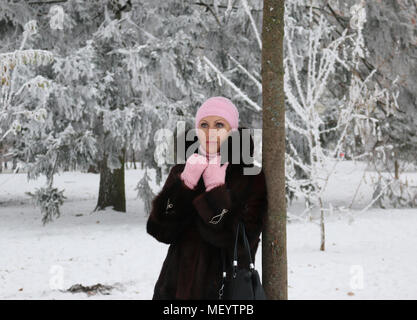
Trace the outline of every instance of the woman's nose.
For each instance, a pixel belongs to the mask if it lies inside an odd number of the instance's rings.
[[[209,140],[211,141],[215,141],[217,138],[217,130],[215,129],[210,129],[209,132]]]

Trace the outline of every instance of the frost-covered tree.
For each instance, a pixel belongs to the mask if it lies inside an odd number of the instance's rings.
[[[24,26],[23,33],[19,36],[19,25],[14,29],[14,33],[5,34],[4,37],[10,40],[22,38],[20,50],[2,55],[7,58],[3,60],[15,66],[14,58],[23,66],[22,61],[28,65],[35,62],[37,66],[36,70],[15,67],[10,88],[2,87],[2,99],[7,110],[8,117],[7,121],[2,121],[2,126],[9,124],[14,113],[18,116],[9,128],[16,134],[7,138],[8,153],[25,166],[29,179],[34,179],[41,175],[46,175],[46,186],[28,194],[34,198],[35,204],[39,205],[43,214],[42,222],[45,223],[60,215],[59,208],[65,198],[63,192],[53,187],[53,175],[69,167],[80,168],[87,163],[91,163],[95,152],[96,144],[90,130],[82,130],[84,101],[90,100],[93,92],[87,90],[92,88],[83,85],[90,74],[88,49],[75,51],[66,65],[67,79],[53,73],[65,64],[62,57],[71,47],[67,44],[83,40],[83,35],[71,33],[73,25],[69,15],[61,7],[39,2],[34,10],[27,2],[16,4],[9,3],[12,7],[38,16],[39,20],[31,22]],[[68,1],[67,8],[72,8],[76,1]],[[25,49],[35,47],[49,48],[51,50]],[[16,93],[12,91],[21,84],[21,88]],[[69,79],[73,79],[74,83],[64,83]],[[76,82],[75,91],[71,90]],[[16,107],[7,107],[15,103]],[[35,71],[40,74],[34,76]],[[76,91],[72,97],[68,96]]]
[[[318,208],[320,212],[321,243],[320,249],[325,250],[324,213],[327,209],[323,196],[330,178],[340,160],[344,158],[346,150],[351,144],[351,131],[369,133],[370,129],[380,138],[381,132],[378,121],[374,117],[375,104],[381,101],[388,101],[385,111],[389,114],[398,109],[395,98],[395,93],[371,84],[372,78],[376,70],[369,73],[365,79],[361,78],[356,71],[366,54],[362,32],[363,26],[366,20],[366,12],[363,3],[352,7],[351,30],[345,29],[341,35],[332,40],[332,28],[320,12],[316,16],[318,20],[317,24],[313,23],[314,16],[313,7],[310,7],[308,16],[310,29],[299,28],[294,20],[289,16],[286,26],[286,40],[287,56],[284,61],[286,93],[288,100],[288,106],[292,112],[287,116],[286,124],[289,131],[293,134],[301,137],[307,144],[309,160],[304,162],[291,138],[288,140],[287,167],[288,187],[298,196],[303,197],[306,201],[306,208],[303,214],[307,214],[311,220],[312,208]],[[328,103],[328,90],[329,82],[333,80],[338,65],[346,70],[351,75],[347,85],[347,90],[340,100],[333,99],[332,103]],[[299,55],[293,43],[295,38],[300,41],[299,46],[307,49],[307,75],[301,74],[303,56]],[[333,131],[335,139],[327,143],[322,143],[322,136]],[[298,179],[295,170],[296,166],[302,169],[306,175],[306,179]],[[336,120],[332,126],[326,126],[328,114],[334,114]],[[360,157],[364,155],[357,155],[353,148],[351,156]]]
[[[417,85],[415,70],[417,66],[417,60],[413,58],[417,53],[415,28],[416,29],[417,14],[415,0],[396,0],[382,2],[360,1],[366,10],[367,19],[363,31],[364,42],[369,53],[366,57],[362,58],[362,68],[357,70],[358,74],[363,77],[371,70],[377,69],[371,81],[379,88],[395,92],[397,95],[381,99],[371,106],[372,121],[377,125],[362,128],[349,133],[351,139],[349,147],[351,153],[364,153],[368,156],[362,158],[368,161],[369,167],[376,171],[378,175],[377,179],[371,179],[374,190],[374,204],[383,207],[416,206],[417,192],[402,173],[415,168],[415,160],[417,156],[417,136],[415,128],[417,119],[414,115],[417,109],[416,89]],[[324,12],[329,20],[339,31],[349,27],[349,16],[357,0],[335,0],[331,2],[318,2],[317,6]],[[393,102],[396,106],[395,112],[387,112]],[[379,127],[378,134],[374,130]],[[332,86],[333,91],[338,87]]]
[[[0,127],[0,142],[11,132],[22,131],[22,122],[30,122],[30,120],[42,120],[45,116],[43,107],[48,99],[50,92],[50,80],[40,75],[36,74],[36,67],[50,64],[53,60],[53,54],[47,50],[29,49],[25,49],[27,39],[37,33],[37,24],[36,20],[32,20],[25,24],[22,36],[20,47],[12,52],[0,53],[0,86],[1,90],[0,99],[0,118],[2,127]]]
[[[38,190],[33,196],[37,205],[41,207],[44,224],[54,216],[59,216],[59,208],[63,199],[62,192],[52,187],[55,169],[56,159],[43,161],[35,170],[30,170],[30,163],[37,157],[35,150],[39,145],[32,145],[32,138],[41,134],[51,118],[46,106],[51,92],[52,81],[38,74],[36,68],[53,63],[54,55],[50,51],[35,49],[26,49],[25,47],[28,39],[37,33],[37,20],[30,20],[24,27],[20,47],[14,51],[0,54],[0,141],[8,145],[9,156],[22,161],[29,166],[28,177],[32,178],[42,172],[47,176],[47,186]]]
[[[144,198],[144,203],[145,211],[147,215],[150,213],[152,205],[152,200],[155,196],[155,195],[151,188],[149,184],[150,178],[148,174],[147,168],[145,168],[144,174],[141,180],[140,180],[135,188],[136,191],[137,189],[138,197]]]
[[[383,88],[390,88],[395,79],[395,89],[398,93],[397,101],[400,109],[394,114],[385,114],[384,109],[385,103],[381,102],[375,107],[381,112],[378,116],[381,126],[383,142],[378,147],[387,146],[385,161],[383,162],[376,159],[380,169],[392,171],[395,177],[412,164],[417,157],[417,136],[415,128],[417,124],[415,114],[417,110],[417,75],[415,71],[417,67],[417,35],[415,31],[417,22],[417,3],[413,0],[376,1],[364,1],[367,19],[363,32],[365,42],[370,54],[363,60],[365,65],[371,69],[377,69],[373,81]],[[335,0],[322,7],[328,12],[329,19],[340,29],[345,28],[348,21],[349,9],[357,0]]]

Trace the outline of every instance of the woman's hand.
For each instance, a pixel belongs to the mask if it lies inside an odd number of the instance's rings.
[[[208,165],[208,161],[205,156],[199,155],[201,154],[193,153],[187,160],[183,171],[180,176],[183,181],[185,185],[191,189],[194,189],[198,182],[203,172]]]
[[[226,162],[222,167],[220,164],[221,160],[221,156],[217,154],[217,156],[209,161],[208,164],[203,173],[203,177],[206,188],[206,191],[209,191],[217,186],[225,184],[225,180],[226,170],[229,163],[230,162]]]

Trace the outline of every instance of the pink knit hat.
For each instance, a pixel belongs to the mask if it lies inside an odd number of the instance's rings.
[[[222,117],[227,120],[231,127],[231,129],[237,129],[239,120],[239,113],[235,105],[228,99],[220,96],[215,96],[217,97],[212,97],[208,99],[201,105],[196,114],[195,121],[195,128],[198,128],[199,121],[203,118],[207,116],[216,115]]]

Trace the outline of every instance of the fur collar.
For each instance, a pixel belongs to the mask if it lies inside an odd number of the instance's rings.
[[[244,144],[242,129],[249,129],[245,127],[239,127],[237,131],[231,132],[228,137],[223,143],[227,143],[227,155],[222,153],[221,156],[221,163],[226,163],[224,162],[229,161],[227,171],[236,171],[243,172],[243,168],[248,167],[253,167],[254,165],[253,161],[254,147],[254,143],[252,133],[250,133],[249,138],[249,143]],[[194,149],[194,153],[198,153],[199,140],[196,135],[193,140],[189,141],[185,139],[189,133],[192,129],[190,128],[179,134],[179,139],[185,142],[185,151],[186,151],[192,148]],[[251,159],[249,159],[249,163],[245,163],[243,157],[243,148],[249,148],[249,155]],[[178,163],[185,162],[184,156],[188,158],[186,155],[180,153],[178,156]],[[238,143],[238,148],[233,149],[232,146],[235,141]],[[177,154],[177,141],[175,141],[175,154]],[[233,163],[237,161],[238,159],[237,163]],[[235,151],[235,154],[232,152]]]

